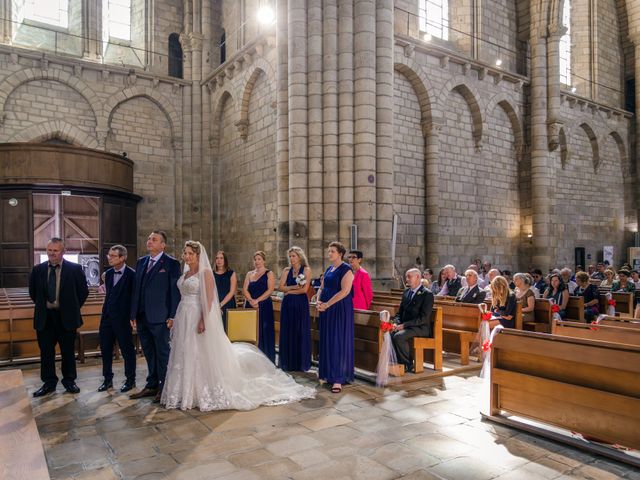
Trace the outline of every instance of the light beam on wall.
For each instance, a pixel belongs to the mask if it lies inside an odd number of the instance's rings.
[[[273,10],[270,6],[261,6],[257,12],[257,16],[258,22],[264,25],[268,25],[274,22],[275,18],[275,14]]]

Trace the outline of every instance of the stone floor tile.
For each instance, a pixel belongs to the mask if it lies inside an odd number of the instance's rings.
[[[300,422],[301,425],[313,431],[317,431],[352,423],[352,420],[340,415],[331,414]]]
[[[237,467],[244,468],[251,468],[277,459],[279,457],[264,449],[258,449],[247,452],[230,455],[227,460],[232,463]]]
[[[301,467],[296,463],[287,458],[252,467],[248,469],[262,479],[290,478],[293,473],[300,471]]]
[[[296,435],[285,439],[274,442],[266,446],[267,450],[276,455],[283,456],[287,456],[311,448],[321,446],[321,443],[308,435]]]
[[[326,463],[330,461],[330,457],[318,449],[312,448],[313,449],[306,450],[292,454],[288,458],[297,464],[302,468],[300,469],[305,469],[313,465],[316,465],[322,463]]]
[[[402,475],[421,469],[433,466],[441,462],[441,460],[424,452],[418,452],[401,444],[389,444],[375,450],[371,456],[378,462],[383,464]]]
[[[156,456],[130,461],[124,462],[119,465],[119,469],[123,475],[128,477],[133,476],[137,476],[150,473],[161,473],[165,474],[178,466],[175,460],[170,455],[156,455]]]
[[[505,468],[495,463],[491,463],[491,458],[485,462],[473,457],[465,456],[455,458],[451,459],[434,466],[427,470],[448,479],[453,480],[469,480],[470,477],[476,480],[487,480],[507,472]]]
[[[317,431],[309,434],[309,436],[327,446],[345,443],[358,437],[362,433],[348,425],[339,426]]]
[[[440,434],[426,434],[412,438],[406,442],[410,447],[436,457],[442,460],[448,459],[464,455],[474,450],[470,445],[457,441]]]
[[[115,472],[113,466],[104,467],[103,468],[87,470],[73,476],[73,480],[119,480],[120,476]]]
[[[169,479],[176,480],[204,480],[221,477],[236,472],[237,470],[236,466],[225,460],[212,460],[207,462],[207,461],[188,463],[182,464],[165,473]]]
[[[172,443],[177,443],[192,440],[197,440],[210,435],[216,435],[216,433],[212,432],[205,424],[191,417],[181,419],[169,422],[157,424],[157,430],[161,433]]]

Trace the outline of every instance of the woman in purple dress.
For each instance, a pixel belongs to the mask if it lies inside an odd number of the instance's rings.
[[[258,309],[259,321],[259,348],[271,361],[275,363],[275,336],[273,306],[271,296],[275,288],[275,275],[265,267],[266,259],[266,254],[261,251],[257,251],[254,255],[254,269],[246,274],[244,282],[243,291],[245,299],[245,308],[251,308]]]
[[[307,294],[310,285],[311,273],[306,256],[301,248],[293,246],[288,251],[290,266],[284,269],[281,278],[279,288],[284,294],[281,309],[280,323],[279,362],[280,368],[285,371],[306,371],[310,369],[311,363],[311,326],[309,310],[309,302]]]
[[[354,381],[354,314],[352,298],[352,285],[354,277],[350,266],[342,260],[347,249],[339,242],[331,242],[328,249],[328,258],[331,264],[325,272],[318,296],[317,308],[320,313],[319,324],[320,338],[319,379],[332,384],[331,392],[338,393],[342,390],[342,385]]]

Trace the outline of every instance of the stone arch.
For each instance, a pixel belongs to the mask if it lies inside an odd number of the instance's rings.
[[[412,86],[420,104],[421,116],[421,123],[424,136],[429,133],[433,127],[434,121],[434,116],[432,110],[432,103],[429,95],[429,91],[434,91],[433,87],[420,66],[416,65],[409,66],[405,63],[395,62],[394,69],[405,77]]]
[[[261,75],[267,75],[260,67],[256,67],[251,73],[244,87],[239,107],[239,115],[240,117],[236,125],[242,139],[246,140],[248,134],[249,120],[249,104],[256,82]]]
[[[229,91],[226,89],[219,94],[217,99],[214,103],[215,107],[212,111],[211,127],[209,140],[211,148],[218,147],[220,139],[220,129],[221,125],[220,118],[225,105],[228,100],[233,101],[233,97]]]
[[[172,139],[174,143],[181,138],[182,128],[181,117],[168,99],[163,95],[151,88],[134,86],[123,90],[113,95],[106,101],[104,105],[102,118],[103,122],[98,122],[98,130],[103,129],[108,130],[111,123],[112,116],[116,108],[121,104],[128,100],[138,97],[144,97],[156,104],[166,116],[170,124]]]
[[[96,138],[75,126],[61,120],[52,120],[40,123],[19,132],[9,139],[9,142],[42,142],[56,137],[75,145],[93,149],[98,149],[98,143]]]
[[[3,120],[5,116],[5,105],[7,100],[13,91],[20,86],[31,81],[46,80],[61,83],[76,91],[87,103],[91,109],[98,126],[101,109],[101,104],[99,98],[89,85],[79,78],[61,70],[44,70],[29,68],[17,72],[5,78],[0,84],[0,116]]]
[[[464,99],[469,107],[472,119],[472,135],[475,145],[476,150],[480,151],[482,148],[483,126],[482,111],[480,103],[481,96],[475,87],[466,83],[466,78],[461,76],[456,76],[445,85],[440,94],[438,100],[438,104],[441,111],[445,111],[445,107],[447,98],[451,92],[455,92],[461,95]]]
[[[621,135],[616,131],[611,131],[608,135],[614,140],[618,148],[619,155],[621,166],[622,174],[626,177],[630,172],[630,165],[628,159],[625,143]]]
[[[592,150],[592,160],[595,174],[597,173],[600,166],[600,162],[599,147],[597,137],[592,129],[587,123],[583,123],[579,125],[586,134],[591,144]]]
[[[486,111],[488,113],[492,112],[496,107],[500,107],[506,114],[510,122],[514,137],[514,149],[516,153],[516,160],[521,160],[524,150],[525,143],[524,136],[524,130],[523,125],[519,111],[514,108],[508,96],[503,93],[501,93],[494,96],[489,102]]]

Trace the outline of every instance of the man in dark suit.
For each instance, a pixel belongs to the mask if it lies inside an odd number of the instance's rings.
[[[47,243],[47,261],[33,267],[29,280],[29,294],[35,305],[34,312],[34,324],[40,349],[41,377],[43,384],[40,389],[33,393],[33,397],[40,397],[55,391],[58,380],[55,369],[55,345],[59,345],[62,359],[61,363],[62,383],[67,392],[76,394],[80,391],[75,381],[77,377],[75,361],[75,343],[77,328],[83,324],[80,310],[89,295],[86,278],[81,266],[64,260],[65,245],[62,239],[55,237]]]
[[[456,302],[479,304],[485,301],[486,291],[479,289],[478,274],[474,269],[470,269],[465,272],[465,275],[467,286],[461,288],[456,297]]]
[[[149,235],[147,242],[148,255],[140,258],[137,262],[130,316],[132,327],[136,328],[148,366],[148,374],[144,388],[129,397],[135,399],[153,395],[155,402],[159,402],[165,378],[170,351],[169,344],[169,335],[180,298],[177,283],[181,273],[180,265],[178,261],[165,253],[167,237],[165,231],[155,230]]]
[[[413,371],[413,363],[410,346],[411,339],[415,337],[432,337],[432,313],[434,301],[433,294],[421,284],[421,271],[414,268],[407,271],[405,277],[408,288],[404,292],[400,307],[394,319],[394,329],[392,333],[392,339],[398,362],[404,365],[406,371]]]
[[[131,303],[135,277],[135,271],[126,265],[127,251],[123,245],[115,245],[108,251],[108,262],[111,267],[105,273],[104,286],[106,290],[99,331],[104,381],[97,390],[101,392],[113,387],[113,376],[112,365],[115,342],[117,340],[124,362],[126,379],[120,390],[124,393],[130,390],[135,386],[136,358],[132,335],[132,327],[130,323]]]

